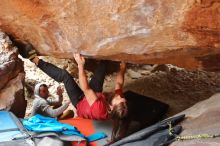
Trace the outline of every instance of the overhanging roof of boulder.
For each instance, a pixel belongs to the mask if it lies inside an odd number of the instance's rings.
[[[214,71],[220,70],[220,23],[219,2],[214,0],[200,1],[193,1],[183,0],[179,1],[173,0],[164,1],[158,0],[139,0],[135,1],[131,0],[124,1],[124,0],[113,1],[101,0],[103,1],[91,0],[69,1],[53,1],[37,0],[33,1],[27,0],[2,0],[0,6],[1,11],[0,16],[0,28],[16,37],[30,41],[36,47],[40,54],[53,56],[61,58],[72,58],[72,52],[79,52],[89,57],[110,59],[111,60],[123,60],[134,63],[157,64],[163,64],[168,63],[183,67],[190,69],[197,69],[197,68]]]

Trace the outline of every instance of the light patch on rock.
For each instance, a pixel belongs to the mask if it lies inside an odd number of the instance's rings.
[[[128,75],[133,79],[138,79],[142,77],[142,75],[138,72],[136,72],[130,69],[127,69]]]
[[[111,16],[111,20],[116,21],[120,19],[120,15],[118,14],[114,14]]]
[[[151,30],[147,28],[142,28],[140,29],[135,29],[137,30],[132,29],[129,33],[120,35],[114,37],[106,38],[100,41],[96,44],[96,49],[99,49],[109,44],[115,43],[120,40],[128,37],[135,36],[143,36],[143,35],[145,36],[150,34]],[[132,28],[134,28],[133,26]]]
[[[40,43],[40,48],[41,48],[48,51],[50,50],[50,46],[44,43],[42,43],[41,45]]]
[[[149,5],[142,5],[140,8],[140,12],[146,17],[153,17],[154,7],[153,7]]]

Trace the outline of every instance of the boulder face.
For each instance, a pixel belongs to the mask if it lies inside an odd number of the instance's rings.
[[[24,96],[24,76],[25,78],[23,63],[18,57],[17,48],[13,47],[10,40],[9,40],[8,36],[5,35],[5,33],[0,32],[0,110],[9,110],[19,117],[24,117],[27,103]]]
[[[211,98],[201,102],[186,110],[182,112],[186,115],[186,120],[183,121],[181,125],[183,126],[183,130],[181,134],[183,136],[199,135],[200,134],[218,135],[219,136],[220,132],[220,127],[219,123],[220,119],[220,108],[219,104],[220,100],[220,93],[213,95]],[[177,142],[175,142],[170,146],[219,146],[220,144],[220,137],[216,137],[217,138],[199,139],[189,140]]]
[[[42,0],[2,0],[0,4],[1,13],[0,14],[0,28],[6,32],[18,38],[30,41],[37,49],[41,55],[48,55],[63,58],[72,58],[74,52],[79,52],[87,57],[114,60],[122,60],[133,63],[158,64],[164,64],[168,63],[183,67],[190,69],[194,69],[198,68],[213,71],[220,70],[220,10],[220,0],[214,0],[143,0],[78,0],[64,1]]]

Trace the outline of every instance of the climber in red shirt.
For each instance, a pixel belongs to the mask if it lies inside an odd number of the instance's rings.
[[[124,120],[127,116],[128,112],[127,103],[122,93],[122,88],[124,81],[124,76],[126,68],[126,64],[122,62],[120,65],[120,70],[118,74],[116,79],[115,90],[115,94],[109,99],[106,98],[105,94],[103,94],[103,85],[106,73],[107,66],[106,61],[101,61],[94,74],[89,84],[84,69],[85,61],[84,57],[79,54],[74,54],[74,58],[78,64],[79,76],[79,85],[75,82],[73,78],[66,70],[58,68],[58,67],[50,63],[48,63],[38,58],[34,48],[30,43],[14,40],[14,44],[18,47],[20,53],[24,58],[28,58],[40,68],[44,72],[56,81],[64,83],[65,88],[72,103],[77,109],[77,114],[79,117],[98,120],[106,120],[110,118],[114,120],[113,133],[113,140],[118,134],[117,129],[122,125],[121,120]],[[119,133],[120,137],[122,135]]]

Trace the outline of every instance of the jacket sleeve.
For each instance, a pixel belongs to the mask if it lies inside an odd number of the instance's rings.
[[[62,105],[63,97],[64,96],[58,96],[57,98],[53,97],[49,97],[47,100],[48,104],[52,106],[57,106]]]
[[[68,104],[66,103],[63,104],[63,105],[58,108],[54,109],[53,108],[49,106],[45,106],[43,105],[41,106],[41,110],[49,116],[52,117],[56,118],[56,117],[60,115],[68,108]]]

